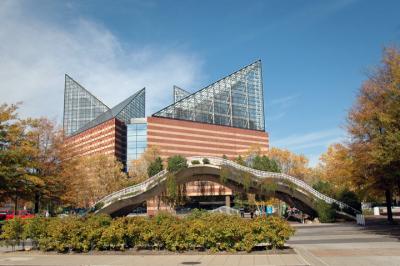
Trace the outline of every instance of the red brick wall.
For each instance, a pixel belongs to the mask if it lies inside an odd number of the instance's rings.
[[[259,146],[263,151],[267,151],[269,147],[268,133],[264,132],[202,123],[155,117],[147,117],[148,126],[147,135],[148,146],[158,146],[161,151],[161,157],[165,158],[174,155],[179,154],[186,157],[195,156],[220,156],[225,155],[231,158],[237,157],[240,154],[244,154],[247,150],[253,146]],[[232,191],[228,188],[213,182],[195,181],[186,184],[186,195],[192,197],[207,195],[233,195]],[[147,201],[147,211],[151,216],[159,211],[172,211],[168,205],[156,198]]]
[[[66,138],[64,143],[72,156],[84,156],[96,154],[110,154],[114,155],[122,162],[126,162],[126,126],[120,121],[114,118],[78,134]]]
[[[244,154],[251,146],[260,146],[264,151],[268,151],[269,143],[268,135],[266,132],[244,129],[194,122],[155,117],[148,117],[148,146],[154,145],[159,147],[162,153],[162,157],[167,157],[173,155],[180,154],[187,157],[199,155],[220,156],[224,154],[229,157],[236,157],[240,154]]]

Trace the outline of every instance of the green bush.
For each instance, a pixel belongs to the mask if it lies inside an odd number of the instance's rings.
[[[39,240],[45,236],[46,236],[46,232],[49,220],[46,218],[40,217],[36,217],[34,218],[25,220],[24,227],[24,231],[23,238],[26,239],[31,239],[34,248],[38,247]]]
[[[167,213],[162,213],[150,218],[146,217],[119,218],[112,220],[109,216],[100,215],[83,218],[79,217],[55,218],[36,218],[28,221],[14,220],[6,223],[2,238],[9,240],[8,244],[14,244],[25,238],[29,238],[37,242],[40,249],[44,251],[71,252],[87,252],[91,250],[122,250],[133,248],[165,249],[179,252],[188,250],[203,249],[214,251],[245,251],[249,252],[259,243],[269,243],[271,248],[282,248],[285,242],[293,235],[294,231],[287,222],[277,217],[260,217],[250,220],[245,220],[239,217],[196,210],[183,219]]]
[[[168,160],[168,166],[167,170],[170,172],[176,172],[182,169],[187,168],[187,159],[180,155],[176,155],[172,157],[169,157]]]
[[[191,163],[193,165],[199,165],[200,163],[200,161],[196,160],[192,160]]]
[[[316,209],[320,222],[325,223],[335,222],[335,216],[336,214],[335,207],[333,204],[329,204],[325,202],[322,200],[318,200],[315,204]]]
[[[203,164],[210,164],[210,160],[207,158],[203,158],[202,162],[203,160]]]
[[[25,237],[24,230],[24,220],[23,220],[19,218],[15,218],[17,219],[8,220],[2,227],[2,231],[3,231],[0,237],[3,240],[5,240],[6,245],[10,245],[14,248],[16,245],[20,245],[21,241],[24,240],[24,235]]]

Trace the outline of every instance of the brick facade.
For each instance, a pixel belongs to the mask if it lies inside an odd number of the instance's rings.
[[[122,122],[115,118],[109,120],[85,131],[66,138],[64,142],[70,153],[70,156],[85,156],[97,154],[111,154],[124,163],[126,162],[126,126]]]
[[[194,122],[155,117],[147,117],[147,138],[148,146],[156,146],[160,148],[161,156],[164,159],[177,154],[187,157],[194,156],[214,156],[221,157],[225,155],[230,158],[234,158],[240,155],[244,155],[252,146],[258,146],[262,152],[268,151],[269,145],[268,135],[266,132],[223,126]],[[186,184],[186,195],[190,197],[205,196],[230,196],[234,194],[229,188],[213,182],[203,181],[194,181]],[[153,215],[160,211],[173,211],[157,197],[147,201],[147,215]]]
[[[148,137],[147,135],[148,146],[158,146],[161,150],[161,156],[164,158],[174,155],[179,154],[186,157],[199,155],[200,156],[204,155],[221,157],[223,155],[233,158],[243,154],[253,146],[258,146],[263,151],[267,151],[269,146],[268,133],[260,131],[237,128],[194,122],[155,117],[148,117]]]

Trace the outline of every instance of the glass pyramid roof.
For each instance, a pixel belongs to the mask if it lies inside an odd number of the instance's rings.
[[[77,82],[67,75],[65,75],[64,115],[63,122],[64,134],[67,136],[75,135],[115,117],[126,124],[130,123],[131,118],[145,117],[145,87],[120,103],[111,109],[99,100]]]
[[[82,86],[66,74],[65,76],[64,114],[63,121],[63,126],[66,137],[67,136],[71,135],[84,125],[91,121],[106,111],[110,110],[108,107],[94,96]]]
[[[262,76],[261,61],[259,60],[219,80],[192,94],[184,96],[186,91],[180,89],[178,90],[174,88],[174,103],[159,111],[153,114],[153,116],[177,119],[220,125],[249,129],[265,131],[263,93]]]
[[[191,93],[175,85],[173,87],[173,93],[174,103],[179,101],[184,98],[190,95]]]
[[[131,118],[138,118],[145,117],[145,87],[111,109],[103,113],[99,116],[93,120],[89,122],[82,127],[77,130],[74,134],[80,133],[107,121],[113,118],[116,118],[126,124],[130,123]]]

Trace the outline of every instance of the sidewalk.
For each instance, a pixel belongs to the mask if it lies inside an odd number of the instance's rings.
[[[240,266],[271,265],[303,266],[310,265],[302,257],[296,254],[287,254],[265,255],[260,254],[254,255],[251,254],[239,255],[152,255],[145,256],[135,255],[57,255],[37,254],[21,253],[0,253],[0,265],[41,265],[45,266],[56,265],[68,266],[83,265],[104,266],[108,265],[157,266],[196,265],[223,266]]]
[[[400,226],[371,225],[364,227],[355,225],[354,223],[338,223],[336,224],[306,225],[294,225],[297,231],[295,236],[288,241],[288,244],[296,250],[299,255],[312,265],[323,265],[342,266],[346,265],[373,266],[382,265],[389,266],[393,265],[400,266],[400,244],[399,240]]]

